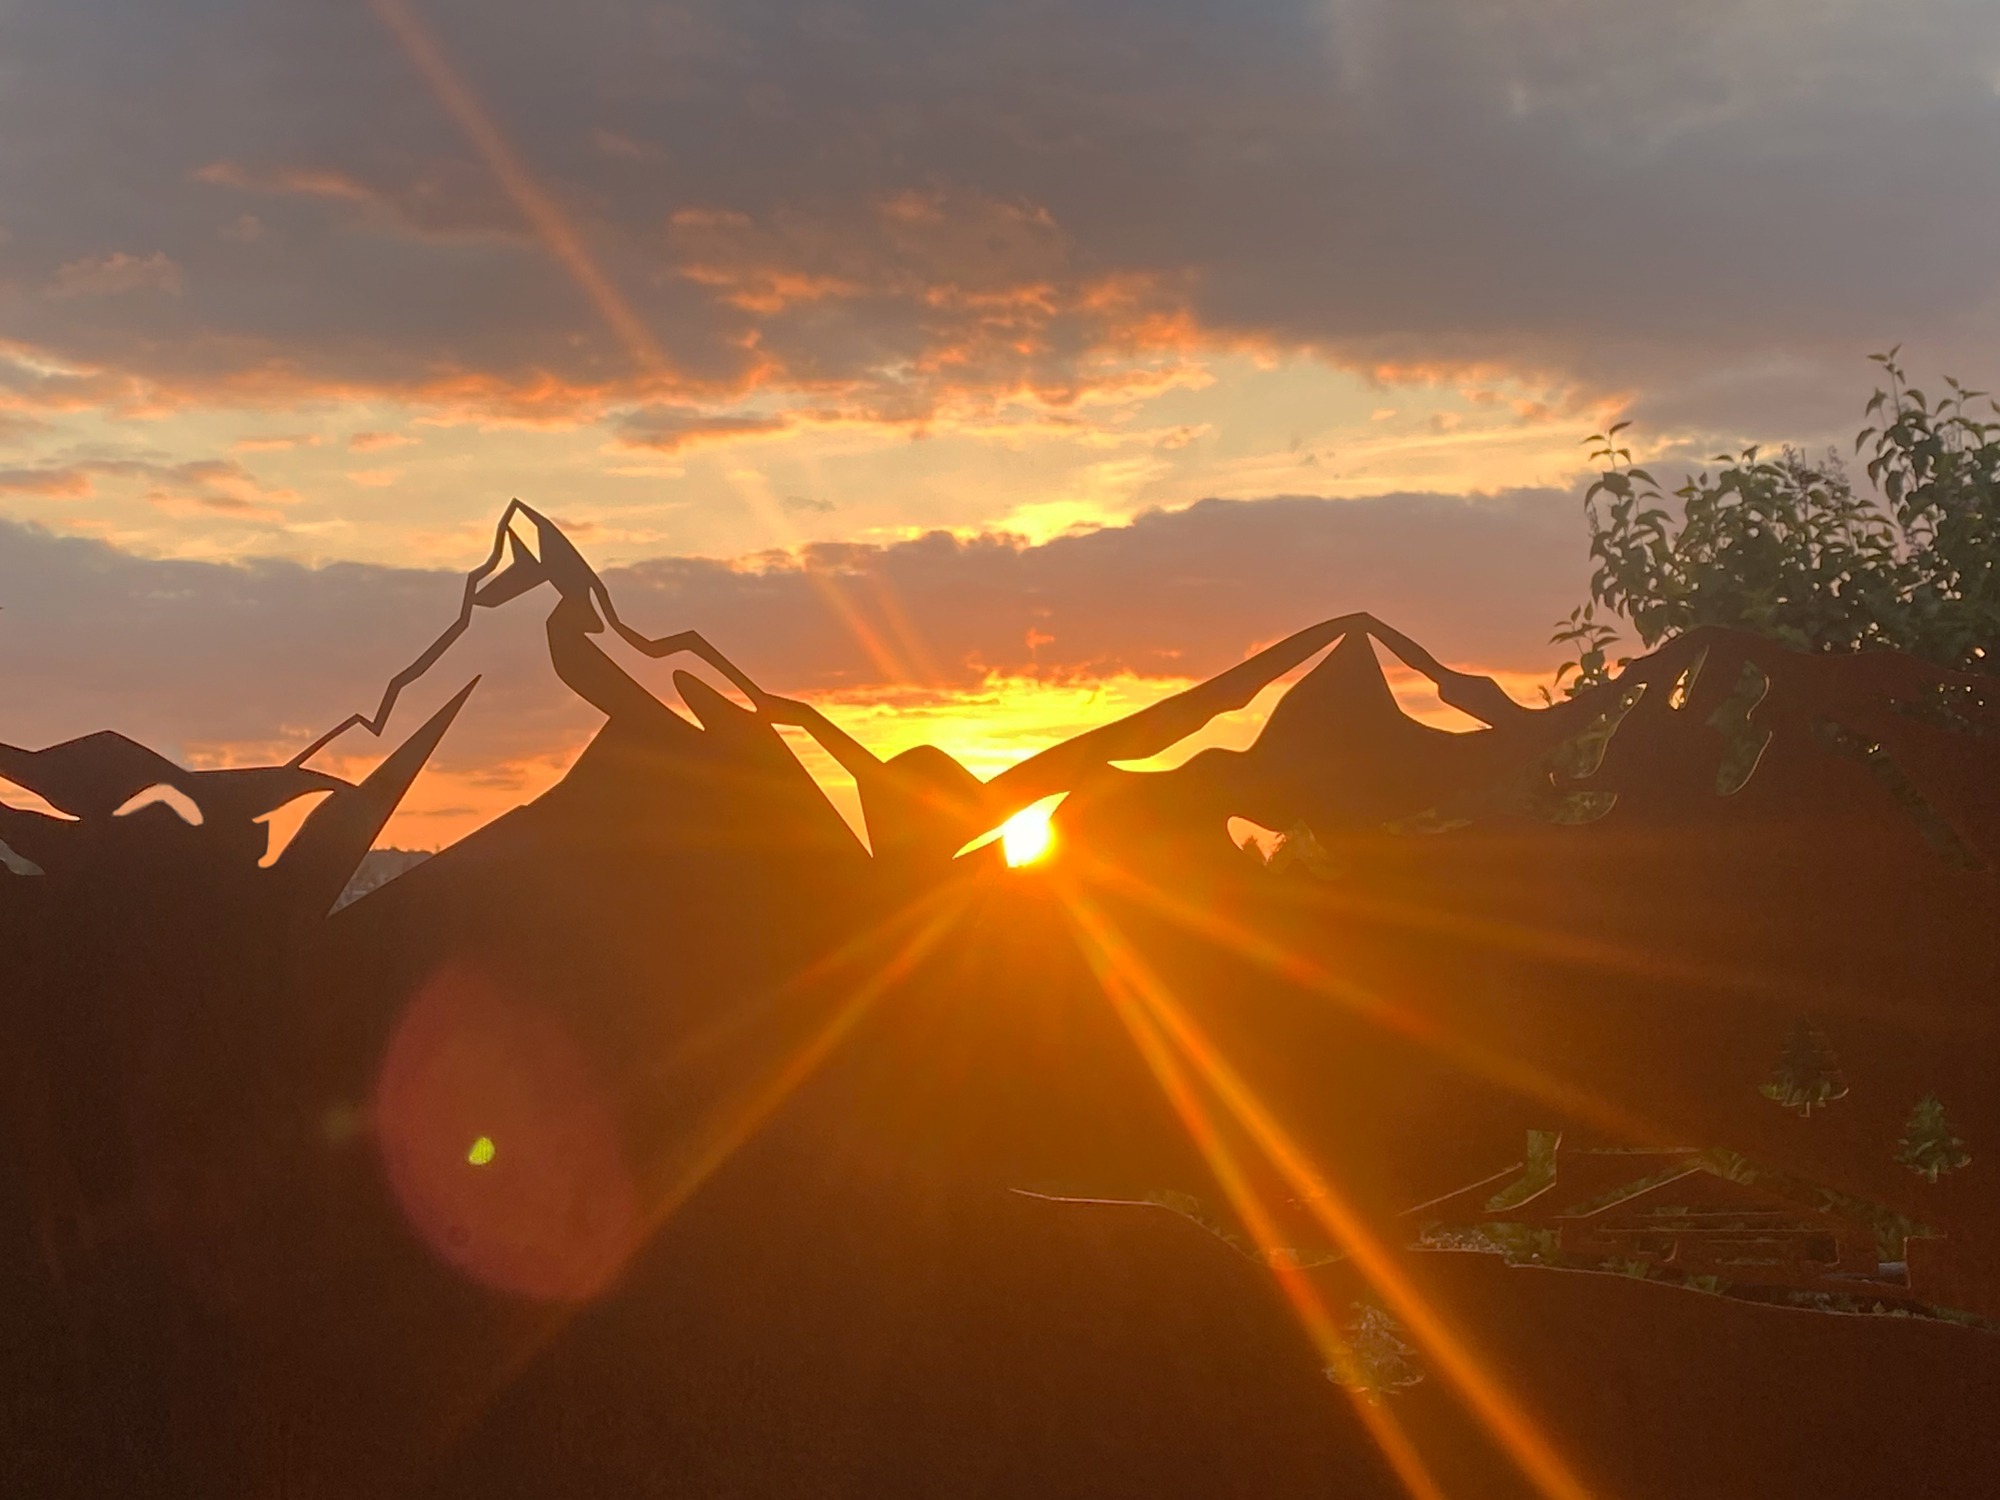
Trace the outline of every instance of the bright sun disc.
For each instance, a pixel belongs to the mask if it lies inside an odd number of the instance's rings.
[[[1016,813],[1002,825],[1001,839],[1005,863],[1012,868],[1032,863],[1047,853],[1053,841],[1051,821],[1054,806],[1037,804]]]

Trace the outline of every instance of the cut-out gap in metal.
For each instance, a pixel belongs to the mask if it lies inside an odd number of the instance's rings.
[[[1670,708],[1676,711],[1683,709],[1690,700],[1700,673],[1708,657],[1708,648],[1703,648],[1694,659],[1676,678],[1669,692],[1667,701]]]
[[[198,827],[204,824],[204,814],[192,798],[177,788],[164,783],[157,783],[134,794],[114,810],[113,817],[127,817],[155,805],[164,805],[188,825]]]

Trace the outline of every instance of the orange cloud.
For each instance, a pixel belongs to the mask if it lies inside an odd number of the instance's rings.
[[[375,451],[409,445],[418,440],[400,433],[373,431],[360,431],[350,435],[347,441],[349,449],[360,452]]]
[[[202,511],[266,520],[278,518],[280,508],[299,499],[294,490],[265,488],[249,470],[235,460],[204,460],[172,464],[122,459],[85,461],[70,464],[0,470],[0,492],[54,498],[88,497],[96,494],[98,479],[137,480],[144,484],[143,499],[167,510]]]
[[[377,202],[381,196],[350,175],[335,170],[280,166],[253,168],[229,161],[217,161],[196,170],[192,175],[194,180],[206,184],[273,194],[300,195],[366,203]]]
[[[318,435],[300,434],[246,437],[239,439],[230,446],[238,452],[286,451],[301,446],[318,446],[319,440]]]
[[[0,469],[0,493],[67,498],[86,496],[93,492],[91,476],[79,467],[40,469],[20,468]]]
[[[347,171],[318,166],[215,161],[193,172],[191,179],[206,186],[273,197],[303,198],[341,207],[372,229],[423,241],[440,242],[487,239],[526,241],[528,233],[507,202],[475,165],[439,158],[410,165],[394,180],[375,184]]]
[[[0,413],[79,413],[96,411],[123,418],[154,418],[192,410],[284,411],[306,405],[393,402],[421,410],[421,420],[446,425],[462,423],[499,427],[570,428],[601,419],[606,413],[657,394],[680,393],[686,397],[726,399],[742,393],[737,382],[671,382],[614,378],[569,380],[541,369],[514,375],[448,367],[397,379],[365,380],[305,370],[295,358],[273,355],[218,371],[155,376],[71,360],[25,344],[0,342]]]
[[[248,469],[233,460],[207,460],[164,466],[138,464],[101,466],[105,471],[142,474],[156,481],[144,496],[150,503],[171,511],[198,511],[250,520],[274,521],[282,518],[282,508],[298,501],[295,490],[265,488]]]
[[[622,340],[647,356],[621,368],[589,352],[542,357],[533,316],[496,338],[477,337],[483,356],[403,357],[394,342],[229,337],[226,360],[176,361],[185,340],[145,343],[129,371],[21,347],[42,369],[10,381],[0,357],[0,404],[99,405],[127,415],[221,406],[269,409],[312,402],[396,400],[422,408],[422,420],[547,427],[573,426],[647,403],[699,407],[705,415],[663,427],[641,444],[662,451],[814,421],[915,427],[994,420],[1050,420],[1085,402],[1130,400],[1203,379],[1196,352],[1221,345],[1203,332],[1192,309],[1189,277],[1082,265],[1067,233],[1044,206],[974,193],[893,193],[844,209],[773,209],[757,217],[725,207],[685,207],[670,215],[663,247],[672,270],[655,280],[698,312],[672,323],[687,352],[659,353],[650,340],[658,312],[623,301],[600,268],[586,277]],[[338,169],[217,161],[193,174],[209,187],[301,197],[356,207],[365,223],[443,240],[501,232],[520,242],[520,209],[467,163],[429,162],[390,187]],[[61,272],[62,296],[138,285],[177,286],[178,269],[162,258],[112,257]],[[583,239],[546,193],[533,191],[538,227],[568,249],[562,262],[582,276]],[[819,410],[785,416],[714,409],[753,396],[817,402]]]
[[[152,382],[125,372],[68,361],[24,343],[0,340],[0,411],[17,412],[64,413],[101,409],[128,416],[149,415],[161,409],[158,392]]]
[[[1202,344],[1183,282],[1150,273],[1085,271],[1053,215],[1039,205],[981,195],[933,191],[891,194],[848,214],[778,210],[760,220],[729,208],[683,207],[668,220],[668,244],[680,277],[710,291],[715,305],[737,315],[739,336],[766,357],[765,387],[839,392],[874,420],[904,421],[1016,400],[1060,409],[1095,391],[1146,389],[1178,374],[1185,355]]]

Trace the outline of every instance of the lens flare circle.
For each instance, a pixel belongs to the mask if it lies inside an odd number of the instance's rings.
[[[431,1251],[462,1274],[494,1290],[550,1301],[581,1301],[596,1296],[615,1278],[641,1237],[641,1213],[613,1105],[592,1058],[558,1015],[471,962],[448,962],[418,987],[395,1028],[378,1075],[373,1111],[374,1134],[390,1186],[411,1230]]]

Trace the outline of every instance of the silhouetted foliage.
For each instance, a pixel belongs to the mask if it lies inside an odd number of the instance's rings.
[[[1926,1094],[1913,1108],[1905,1127],[1896,1160],[1934,1184],[1943,1175],[1968,1165],[1971,1159],[1966,1142],[1954,1135],[1941,1103],[1934,1094]]]
[[[1557,628],[1549,643],[1573,649],[1577,655],[1559,665],[1553,682],[1568,698],[1609,681],[1614,663],[1609,660],[1606,648],[1619,637],[1615,628],[1596,618],[1596,604],[1594,600],[1571,611],[1567,619],[1556,622]],[[1544,687],[1542,693],[1544,702],[1554,701],[1550,689]],[[1621,668],[1629,662],[1629,658],[1621,658],[1614,664]]]
[[[1796,1020],[1769,1080],[1759,1088],[1762,1095],[1804,1117],[1847,1094],[1848,1084],[1824,1030],[1807,1016]]]
[[[1634,465],[1619,423],[1591,439],[1606,466],[1585,496],[1595,560],[1590,602],[1559,624],[1553,641],[1579,650],[1556,678],[1571,694],[1604,679],[1610,633],[1595,607],[1627,619],[1646,647],[1705,624],[1752,630],[1800,651],[1840,653],[1891,647],[1954,670],[1995,673],[1990,647],[2000,632],[2000,527],[1994,515],[2000,488],[2000,423],[1979,420],[1971,406],[1986,395],[1947,379],[1948,395],[1935,402],[1908,382],[1892,351],[1874,356],[1888,382],[1867,403],[1871,423],[1855,439],[1873,493],[1857,492],[1837,452],[1814,459],[1791,447],[1767,459],[1753,446],[1675,489],[1679,515],[1650,471]]]
[[[1346,1359],[1325,1369],[1327,1378],[1372,1402],[1423,1382],[1423,1373],[1412,1360],[1417,1351],[1402,1339],[1403,1327],[1393,1316],[1379,1306],[1357,1302],[1352,1306],[1353,1319],[1340,1329]]]

